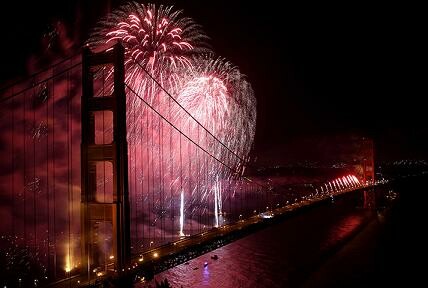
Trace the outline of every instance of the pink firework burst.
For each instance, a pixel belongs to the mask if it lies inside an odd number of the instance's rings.
[[[192,135],[192,131],[196,133],[198,124],[183,110],[188,111],[193,117],[228,148],[219,149],[214,153],[218,158],[223,160],[229,167],[237,168],[247,156],[254,138],[256,125],[256,100],[250,84],[236,66],[222,58],[213,58],[209,56],[201,56],[193,59],[193,65],[191,70],[186,70],[180,78],[181,82],[176,92],[177,100],[184,109],[175,109],[173,115],[173,122],[180,127],[184,127],[188,129],[191,138],[196,139],[198,135]]]
[[[125,48],[126,83],[147,100],[151,103],[159,92],[160,88],[147,74],[148,72],[155,79],[167,90],[174,86],[178,79],[176,71],[191,67],[190,57],[198,53],[211,51],[206,44],[207,36],[202,32],[201,27],[190,18],[182,16],[182,10],[173,10],[173,6],[167,6],[151,4],[146,5],[135,2],[131,2],[120,7],[109,15],[97,25],[87,43],[90,47],[95,48],[101,45],[112,44],[117,41],[121,41]]]

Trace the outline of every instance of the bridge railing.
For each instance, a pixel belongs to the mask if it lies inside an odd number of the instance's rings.
[[[80,117],[81,71],[80,54],[62,61],[50,67],[0,91],[0,220],[0,262],[2,267],[0,277],[2,286],[23,286],[38,285],[58,279],[68,277],[79,264],[80,205]]]

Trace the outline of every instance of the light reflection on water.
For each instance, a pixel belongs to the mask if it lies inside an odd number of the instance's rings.
[[[203,285],[205,286],[209,285],[209,276],[210,276],[208,264],[206,267],[204,263],[205,268],[204,266],[203,271]]]
[[[154,279],[160,282],[166,278],[172,287],[220,287],[224,288],[245,287],[295,287],[302,282],[309,272],[318,262],[324,253],[338,245],[342,241],[351,236],[370,219],[374,218],[377,213],[369,210],[357,209],[347,204],[339,204],[317,208],[257,232],[244,238],[156,275]],[[155,287],[154,281],[142,284],[136,284],[135,288]],[[214,259],[214,255],[218,255],[218,260]],[[208,264],[205,268],[204,262]]]

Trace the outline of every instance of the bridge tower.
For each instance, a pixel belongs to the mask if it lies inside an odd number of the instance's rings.
[[[363,152],[362,150],[363,158],[363,180],[366,182],[370,182],[374,181],[374,176],[375,178],[374,171],[375,170],[374,163],[374,150],[373,139],[363,138],[362,141],[363,141],[362,146]]]
[[[362,162],[363,170],[363,180],[366,184],[367,182],[372,183],[375,179],[375,175],[374,170],[375,172],[374,161],[374,147],[373,140],[368,138],[362,138],[362,146],[363,164]],[[373,189],[364,191],[364,208],[369,208],[367,209],[375,208],[376,203],[375,198],[375,193]]]
[[[94,53],[87,48],[83,51],[82,62],[82,96],[81,100],[82,110],[81,174],[81,268],[81,275],[85,275],[90,279],[95,277],[97,273],[121,272],[130,261],[130,242],[128,180],[128,168],[126,130],[126,100],[124,80],[124,48],[119,42],[112,50]],[[94,68],[112,65],[114,70],[113,75],[114,86],[112,95],[94,96]],[[97,189],[97,174],[102,172],[97,170],[100,164],[112,166],[112,196],[102,202],[96,197]],[[111,143],[105,143],[97,144],[95,135],[96,115],[106,112],[113,116],[112,124],[113,134]]]

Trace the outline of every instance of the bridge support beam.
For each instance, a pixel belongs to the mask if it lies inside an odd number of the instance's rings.
[[[81,177],[81,268],[81,275],[87,275],[89,280],[105,273],[120,273],[126,267],[130,260],[130,215],[129,208],[127,143],[126,136],[126,99],[124,81],[124,47],[119,43],[107,52],[93,53],[87,48],[83,51],[82,68],[82,96],[81,100],[82,110]],[[111,95],[94,96],[94,69],[101,66],[112,65],[114,70],[113,75],[114,87]],[[95,113],[106,112],[111,113],[113,120],[113,138],[111,143],[95,144]],[[112,196],[100,201],[97,196],[97,163],[108,164],[112,167]]]

